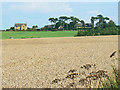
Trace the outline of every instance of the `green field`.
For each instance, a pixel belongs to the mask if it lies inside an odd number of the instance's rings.
[[[3,31],[2,34],[2,39],[10,39],[10,37],[14,37],[12,38],[16,39],[20,38],[18,39],[23,38],[40,38],[53,37],[75,37],[73,36],[77,35],[78,31]]]

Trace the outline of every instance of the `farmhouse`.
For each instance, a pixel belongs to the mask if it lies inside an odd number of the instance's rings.
[[[16,30],[26,30],[27,28],[27,24],[25,23],[15,23],[14,28]]]

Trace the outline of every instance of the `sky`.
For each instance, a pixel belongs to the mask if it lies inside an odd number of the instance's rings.
[[[57,17],[65,15],[68,16],[74,16],[80,19],[80,20],[84,20],[86,23],[90,23],[90,18],[93,16],[97,16],[98,14],[102,14],[103,16],[108,17],[113,20],[117,25],[118,23],[118,2],[9,2],[5,1],[7,2],[2,2],[2,28],[0,28],[1,29],[7,29],[11,27],[13,27],[15,22],[18,23],[27,23],[28,27],[32,27],[34,25],[38,25],[39,28],[43,27],[45,25],[50,24],[49,20],[47,20],[51,17]]]

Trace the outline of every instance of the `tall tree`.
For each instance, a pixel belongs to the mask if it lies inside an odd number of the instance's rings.
[[[39,26],[36,25],[33,25],[32,28],[35,29]]]
[[[49,21],[52,23],[54,23],[54,18],[49,18]]]
[[[72,16],[70,17],[71,21],[70,23],[73,29],[75,29],[75,24],[76,24],[81,21],[76,17]]]
[[[110,20],[109,19],[108,17],[103,17],[103,15],[99,14],[101,15],[97,15],[97,18],[99,21],[97,24],[98,27],[103,28],[103,27],[106,22],[106,20]]]
[[[108,20],[110,19],[107,17],[103,17],[103,23],[106,23],[107,19]]]
[[[68,25],[69,25],[68,21],[70,20],[70,17],[66,17],[67,25],[67,31],[68,29]]]
[[[94,28],[95,21],[97,20],[97,17],[91,17],[90,21],[91,19],[92,28]]]
[[[70,18],[73,23],[78,23],[80,21],[77,17],[71,16]]]
[[[63,25],[63,31],[64,29],[65,20],[66,22],[68,18],[66,17],[68,16],[60,16],[59,19],[62,23]]]
[[[58,18],[54,18],[53,23],[54,21],[55,25],[58,20]]]
[[[116,23],[115,25],[114,21],[110,20],[108,23],[109,27],[116,27]]]
[[[52,23],[54,23],[54,28],[56,24],[56,23],[58,20],[58,18],[49,18],[49,21]]]
[[[100,26],[102,25],[104,20],[102,15],[100,14],[98,15],[97,16],[98,21],[99,20],[97,24],[98,27],[102,27]]]
[[[82,27],[86,28],[85,27],[85,22],[82,20],[79,21],[82,23]]]

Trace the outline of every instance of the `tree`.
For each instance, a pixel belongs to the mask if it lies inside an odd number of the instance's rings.
[[[81,21],[76,17],[72,16],[70,18],[71,20],[70,25],[72,28],[70,29],[75,29],[75,24],[76,24]]]
[[[100,13],[100,15],[97,15],[97,19],[99,20],[97,24],[96,25],[96,26],[101,27],[101,26],[103,23],[103,17]]]
[[[58,20],[58,18],[49,18],[49,20],[50,22],[55,24],[54,27],[56,27],[56,23]]]
[[[109,27],[116,27],[115,23],[113,22],[115,21],[110,20],[108,23]]]
[[[54,18],[54,22],[55,24],[58,20],[58,18]]]
[[[66,26],[67,24],[67,31],[68,29],[68,22],[70,19],[70,17],[66,17],[65,20],[67,21]]]
[[[99,14],[101,15],[97,15],[97,18],[99,21],[96,25],[101,28],[103,28],[103,27],[106,22],[106,20],[110,20],[109,19],[108,17],[103,17],[103,15]]]
[[[79,21],[82,23],[82,27],[86,28],[85,27],[85,22],[82,20]]]
[[[49,18],[49,21],[52,23],[54,23],[54,18]]]
[[[39,27],[37,25],[33,25],[32,28],[33,29],[35,29]]]
[[[73,23],[77,23],[81,21],[76,17],[71,16],[70,18]]]
[[[53,23],[55,24],[54,27],[56,27],[56,23],[58,20],[58,18],[54,18]]]
[[[97,19],[97,17],[91,17],[92,28],[94,28],[94,23]]]
[[[11,30],[15,31],[14,27],[10,27],[10,31]]]
[[[59,19],[62,23],[63,25],[63,31],[64,29],[64,25],[65,21],[69,20],[68,19],[67,16],[60,16]]]
[[[61,26],[63,25],[61,20],[58,20],[58,22],[56,22],[56,24],[55,28],[57,28],[57,29]]]

